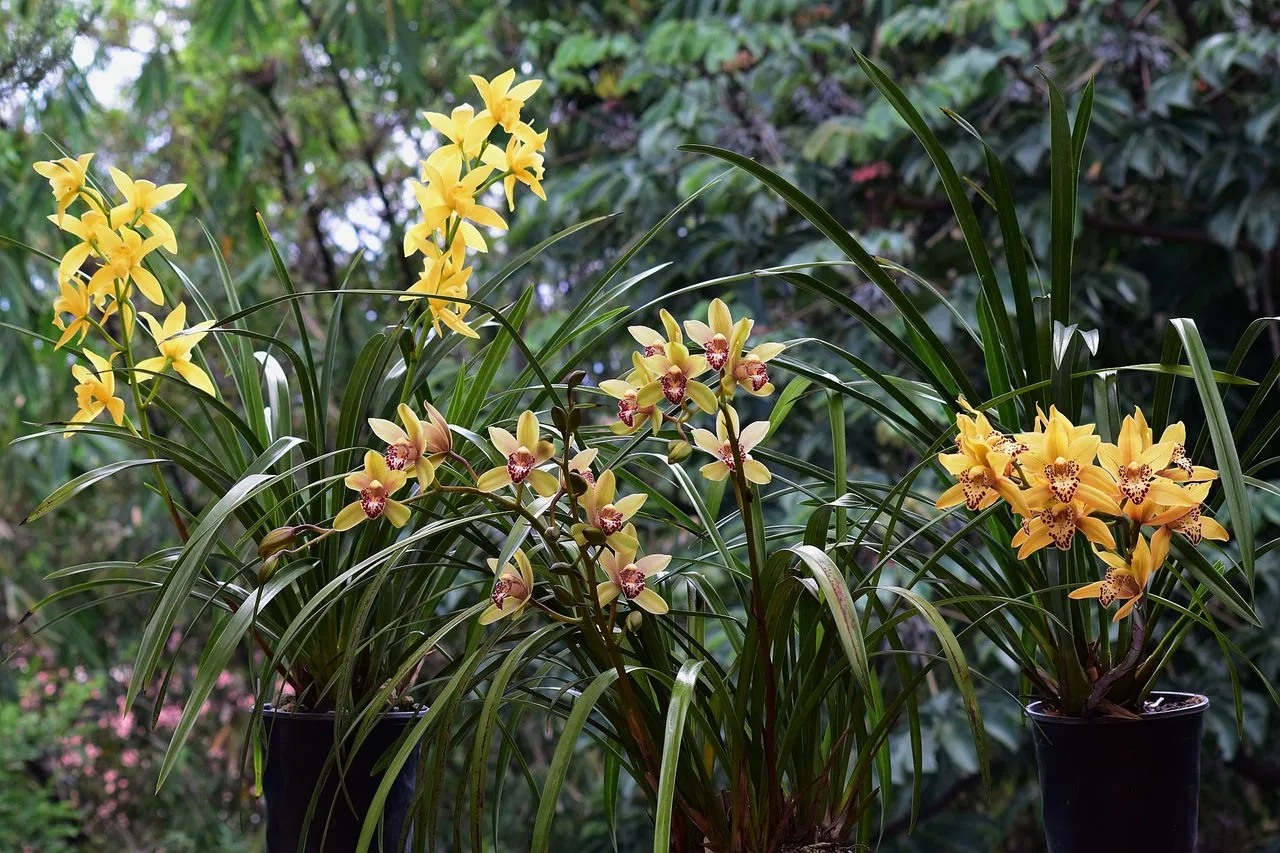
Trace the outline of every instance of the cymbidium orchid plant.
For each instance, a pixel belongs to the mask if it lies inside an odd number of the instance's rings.
[[[70,582],[32,612],[80,594],[147,595],[153,602],[132,670],[128,706],[149,693],[160,708],[170,683],[165,671],[189,653],[202,661],[159,774],[163,785],[217,677],[237,659],[251,662],[261,709],[332,711],[343,747],[331,757],[335,773],[388,709],[417,709],[416,720],[386,759],[390,780],[421,744],[415,850],[437,835],[443,803],[471,803],[454,814],[453,838],[485,846],[488,807],[502,801],[526,717],[539,713],[560,736],[537,799],[528,846],[545,851],[569,765],[585,736],[600,745],[608,792],[628,775],[654,814],[656,851],[776,851],[785,844],[869,839],[889,812],[873,804],[894,789],[888,739],[929,668],[911,660],[896,619],[866,585],[848,585],[845,547],[853,530],[845,507],[820,506],[802,530],[774,519],[773,501],[790,496],[843,498],[848,485],[783,452],[772,436],[816,380],[830,389],[833,436],[842,449],[846,385],[797,360],[716,296],[683,324],[662,307],[660,330],[634,324],[641,312],[615,303],[659,268],[611,284],[651,238],[697,196],[634,241],[533,347],[521,334],[535,291],[503,288],[543,248],[601,220],[571,226],[478,283],[477,255],[486,253],[525,188],[541,199],[546,131],[532,128],[524,110],[540,84],[508,73],[473,80],[482,104],[425,115],[438,140],[410,188],[420,208],[399,249],[422,262],[419,278],[404,290],[299,290],[260,219],[282,294],[243,308],[228,266],[216,268],[223,298],[180,268],[176,228],[159,215],[183,190],[110,171],[116,197],[95,182],[89,155],[36,165],[56,195],[53,221],[75,241],[61,258],[31,249],[56,275],[55,344],[73,354],[78,408],[63,422],[21,440],[80,433],[118,440],[138,455],[86,473],[54,492],[27,520],[33,522],[97,481],[141,465],[175,525],[174,546],[132,561],[113,556],[52,573]],[[964,654],[936,609],[912,590],[885,589],[931,624],[964,697],[979,754],[984,737]],[[637,343],[621,376],[590,383],[579,365],[626,329]],[[344,304],[365,299],[393,317],[354,353],[344,349]],[[787,268],[695,284],[658,301],[691,302],[706,287],[788,272]],[[330,308],[322,353],[313,351],[316,306]],[[363,851],[377,832],[381,798],[366,818]],[[444,772],[461,753],[463,774]]]

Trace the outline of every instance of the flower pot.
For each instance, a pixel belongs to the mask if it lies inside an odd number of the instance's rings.
[[[1196,850],[1199,785],[1199,759],[1203,717],[1209,699],[1189,693],[1155,692],[1150,699],[1174,705],[1172,710],[1147,712],[1141,720],[1069,717],[1046,712],[1041,702],[1033,702],[1025,711],[1031,720],[1041,788],[1044,823],[1049,853],[1192,853]]]
[[[263,787],[267,811],[267,853],[350,853],[355,850],[365,817],[385,773],[373,771],[381,758],[421,712],[389,712],[382,715],[355,755],[345,750],[342,759],[351,763],[341,778],[336,760],[326,771],[325,765],[334,745],[334,714],[328,713],[292,712],[265,707],[263,713],[264,736],[267,743]],[[381,831],[369,849],[385,853],[407,850],[411,835],[409,814],[416,785],[419,747],[415,744],[413,752],[397,775],[383,809]],[[298,846],[305,833],[305,845]]]

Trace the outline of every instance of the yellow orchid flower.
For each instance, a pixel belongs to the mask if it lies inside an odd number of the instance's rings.
[[[941,494],[935,503],[938,508],[946,509],[963,503],[969,510],[976,511],[986,508],[1001,498],[1005,499],[1014,511],[1024,516],[1030,512],[1023,494],[1011,477],[1014,459],[1026,450],[1025,445],[1010,440],[994,429],[981,413],[971,416],[962,413],[957,413],[956,422],[959,430],[956,453],[940,452],[937,457],[947,471],[957,479],[957,483]],[[999,442],[999,450],[991,442],[993,438]]]
[[[1217,479],[1218,473],[1214,470],[1204,466],[1194,465],[1187,454],[1185,424],[1180,421],[1167,427],[1162,434],[1160,442],[1173,444],[1173,450],[1168,467],[1159,473],[1164,477],[1179,482],[1201,482]]]
[[[602,550],[598,558],[609,579],[597,585],[597,599],[602,608],[616,600],[620,593],[628,600],[654,615],[664,615],[669,609],[667,602],[655,591],[647,586],[647,582],[658,577],[671,561],[670,555],[650,554],[637,560],[633,549]]]
[[[409,507],[390,497],[405,485],[407,477],[404,471],[391,470],[382,455],[370,450],[365,453],[363,469],[347,475],[344,481],[347,487],[359,493],[358,499],[344,507],[335,518],[333,528],[340,531],[349,530],[367,519],[376,519],[384,515],[395,528],[404,527],[411,515]]]
[[[1017,555],[1019,559],[1025,559],[1031,554],[1051,544],[1061,550],[1069,550],[1077,532],[1083,533],[1090,542],[1109,550],[1114,550],[1115,542],[1110,530],[1102,520],[1092,517],[1093,509],[1081,500],[1075,500],[1068,503],[1054,501],[1023,521],[1021,528],[1013,537],[1011,544],[1019,549]]]
[[[648,497],[644,494],[633,494],[616,500],[616,482],[614,473],[607,468],[594,483],[590,484],[581,501],[588,517],[586,523],[575,523],[571,528],[571,534],[581,547],[586,544],[585,531],[589,528],[593,528],[605,536],[607,544],[615,550],[635,550],[639,544],[632,533],[625,532],[630,526],[627,522],[642,508]]]
[[[1117,444],[1101,443],[1097,454],[1102,467],[1114,478],[1125,501],[1123,511],[1130,519],[1142,519],[1147,503],[1169,506],[1190,506],[1196,502],[1170,479],[1160,476],[1160,472],[1169,466],[1174,449],[1174,442],[1153,443],[1151,431],[1140,409],[1135,408],[1135,413],[1124,418]]]
[[[389,420],[374,417],[368,420],[371,430],[389,445],[383,457],[389,470],[412,472],[416,477],[421,489],[425,490],[434,482],[436,469],[452,449],[452,435],[445,419],[435,407],[426,402],[427,422],[423,423],[406,404],[401,403],[396,409],[404,428]]]
[[[1019,467],[1026,477],[1031,488],[1024,493],[1025,501],[1032,510],[1047,508],[1052,501],[1062,504],[1081,503],[1091,510],[1119,516],[1121,509],[1115,497],[1115,482],[1103,469],[1094,464],[1102,438],[1093,433],[1093,424],[1075,426],[1054,407],[1043,424],[1043,430],[1017,435],[1017,441],[1029,448],[1019,456]]]
[[[1167,537],[1174,532],[1182,534],[1192,545],[1198,545],[1204,539],[1219,541],[1227,541],[1229,537],[1226,529],[1218,522],[1204,513],[1201,505],[1213,483],[1206,481],[1187,486],[1185,492],[1195,502],[1190,506],[1177,506],[1169,508],[1152,516],[1147,523],[1161,528],[1153,535],[1153,541],[1163,535]]]
[[[509,210],[514,210],[514,188],[517,181],[528,185],[534,194],[543,200],[547,199],[540,182],[544,173],[543,164],[544,158],[533,146],[519,140],[513,136],[504,150],[489,144],[483,152],[482,161],[487,164],[504,173],[503,184]]]
[[[95,154],[89,153],[73,158],[66,157],[51,161],[41,161],[33,164],[34,170],[49,181],[57,206],[56,222],[60,224],[67,208],[82,193],[97,194],[86,188],[88,166]]]
[[[684,328],[690,339],[702,347],[704,354],[711,369],[720,372],[729,360],[730,341],[734,330],[734,322],[727,306],[721,299],[715,298],[709,303],[707,324],[696,320],[685,320]]]
[[[705,356],[691,354],[687,347],[678,342],[666,342],[662,351],[644,359],[645,366],[655,378],[638,392],[637,402],[640,407],[653,405],[664,398],[673,405],[679,405],[688,397],[704,412],[710,413],[716,410],[716,398],[710,388],[694,380],[709,368]]]
[[[122,424],[124,416],[124,401],[115,396],[115,383],[112,365],[116,353],[106,360],[85,348],[83,353],[93,366],[93,371],[81,365],[73,365],[71,371],[78,384],[75,388],[78,410],[72,417],[64,434],[64,438],[69,438],[74,430],[86,423],[93,421],[102,411],[106,410],[118,427]]]
[[[1112,618],[1113,623],[1118,622],[1130,613],[1142,597],[1152,574],[1162,566],[1168,553],[1168,538],[1160,539],[1153,537],[1149,547],[1145,538],[1140,534],[1129,561],[1110,551],[1094,551],[1109,567],[1104,580],[1086,585],[1070,592],[1068,597],[1078,600],[1097,597],[1103,607],[1108,607],[1117,599],[1125,602]]]
[[[481,252],[487,252],[487,244],[476,225],[503,230],[507,229],[507,224],[497,213],[476,201],[475,197],[481,186],[493,171],[493,167],[486,164],[461,175],[461,160],[452,160],[441,164],[440,169],[424,162],[422,170],[426,183],[412,181],[411,186],[424,215],[424,225],[428,232],[442,230],[451,215],[458,216],[458,232],[467,246]]]
[[[87,284],[70,278],[61,278],[59,284],[59,295],[53,303],[54,318],[52,323],[63,332],[54,348],[59,349],[79,333],[77,345],[81,344],[93,325],[90,315],[93,305],[93,299]],[[63,314],[70,315],[70,323],[63,320]]]
[[[192,362],[192,351],[214,325],[215,321],[201,321],[188,329],[184,328],[186,319],[186,305],[181,302],[162,323],[145,311],[140,314],[148,326],[161,355],[143,360],[135,366],[139,381],[146,381],[171,366],[187,382],[211,396],[216,396],[216,389],[205,371]]]
[[[773,393],[774,389],[767,372],[767,363],[786,349],[782,343],[769,342],[758,345],[748,352],[745,348],[754,321],[749,318],[742,318],[733,325],[733,333],[730,337],[728,355],[722,370],[721,394],[731,396],[738,385],[755,396],[767,396]]]
[[[514,69],[509,69],[491,80],[486,80],[478,75],[470,75],[484,103],[486,108],[475,120],[480,127],[486,126],[490,129],[496,124],[509,134],[515,134],[520,128],[520,113],[526,101],[538,90],[542,81],[538,79],[530,79],[513,86],[515,75]]]
[[[642,428],[646,422],[650,422],[654,435],[660,431],[663,420],[662,413],[655,404],[640,407],[638,400],[640,390],[652,381],[652,375],[644,364],[640,353],[632,352],[633,370],[626,378],[606,380],[599,383],[599,388],[606,393],[618,400],[618,420],[609,426],[614,434],[630,434]]]
[[[551,459],[555,452],[553,443],[541,438],[541,426],[533,412],[525,410],[518,419],[516,436],[502,428],[494,426],[489,428],[489,435],[493,445],[506,459],[506,465],[488,470],[478,478],[477,487],[481,491],[492,492],[509,485],[519,485],[527,481],[540,496],[549,497],[559,490],[559,479],[554,475],[537,467]]]
[[[495,575],[495,582],[491,598],[492,603],[479,617],[479,624],[487,625],[509,616],[516,618],[531,599],[534,587],[534,579],[532,565],[521,548],[514,551],[515,566],[508,562],[499,570],[497,559],[491,558],[487,559],[488,566]]]
[[[126,200],[111,210],[111,221],[133,224],[142,224],[153,235],[162,237],[161,246],[171,253],[177,253],[176,237],[169,223],[154,213],[154,209],[178,196],[186,187],[185,183],[166,184],[158,186],[149,180],[134,180],[117,168],[112,167],[109,171],[115,184]]]
[[[449,116],[436,112],[424,112],[424,116],[428,121],[432,128],[448,140],[448,144],[440,146],[430,153],[426,162],[437,170],[456,160],[470,162],[479,156],[493,124],[485,128],[474,122],[475,114],[474,108],[468,104],[463,104],[454,108]]]
[[[460,267],[464,261],[463,246],[456,241],[454,250],[443,254],[432,242],[428,242],[423,268],[417,281],[406,290],[400,301],[408,301],[425,297],[436,333],[442,335],[441,324],[466,337],[479,338],[479,334],[463,321],[471,306],[455,300],[468,298],[469,292],[468,283],[473,267]]]
[[[643,347],[643,357],[647,358],[663,353],[667,343],[683,343],[683,336],[678,323],[672,315],[665,308],[659,311],[665,334],[649,327],[641,325],[629,326],[628,331],[632,338]]]
[[[163,292],[157,279],[141,265],[145,257],[164,242],[164,236],[154,234],[144,240],[138,232],[128,227],[121,228],[118,234],[104,226],[98,226],[94,232],[97,248],[103,257],[103,265],[94,273],[89,283],[90,290],[95,294],[115,295],[114,282],[123,281],[126,292],[130,281],[135,282],[148,300],[157,305],[163,305]]]
[[[58,270],[61,277],[68,278],[76,276],[87,258],[97,253],[93,243],[96,230],[100,227],[114,230],[114,220],[96,210],[87,210],[79,217],[72,215],[55,216],[50,214],[47,218],[63,230],[78,238],[80,242],[75,245],[65,253],[59,264]],[[102,299],[106,294],[97,294],[100,308]]]
[[[701,467],[700,472],[707,480],[719,481],[727,477],[736,465],[730,434],[723,411],[717,416],[716,435],[705,429],[694,429],[692,435],[695,446],[714,457],[716,460]],[[741,458],[745,477],[749,482],[761,485],[769,483],[772,477],[771,472],[760,462],[751,457],[750,453],[768,433],[770,424],[766,421],[757,421],[740,430],[737,412],[729,408],[733,433],[737,435],[738,454]]]

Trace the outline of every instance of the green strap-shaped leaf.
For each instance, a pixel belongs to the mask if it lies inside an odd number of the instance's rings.
[[[687,714],[692,701],[699,672],[705,662],[690,660],[681,665],[673,687],[665,724],[663,750],[657,796],[655,804],[654,853],[667,853],[669,849],[676,780],[679,770],[679,761]]]
[[[151,458],[119,461],[92,470],[77,477],[57,488],[35,507],[20,524],[27,524],[39,518],[72,498],[90,486],[121,471],[134,467],[170,462],[166,459]]]

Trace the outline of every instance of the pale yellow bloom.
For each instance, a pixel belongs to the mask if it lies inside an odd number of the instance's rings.
[[[211,396],[216,396],[216,389],[207,374],[191,360],[193,350],[215,324],[215,321],[203,321],[185,329],[186,305],[180,303],[162,323],[146,312],[141,313],[156,343],[161,356],[145,359],[136,365],[137,381],[145,381],[171,367],[187,382]]]
[[[707,359],[701,355],[693,355],[683,343],[667,342],[659,352],[644,359],[645,366],[655,378],[639,392],[637,400],[639,406],[654,405],[664,398],[672,405],[679,405],[689,396],[702,411],[709,413],[716,410],[715,394],[706,386],[694,380],[708,369]]]
[[[333,528],[342,531],[350,529],[367,519],[375,519],[384,515],[395,528],[403,527],[409,520],[411,514],[409,506],[390,498],[406,484],[406,472],[391,470],[382,455],[370,450],[365,453],[363,469],[347,475],[344,481],[347,487],[359,493],[358,499],[344,507],[335,518]]]
[[[746,351],[746,342],[755,321],[745,317],[734,323],[729,342],[728,356],[722,368],[721,393],[730,397],[739,385],[755,396],[768,396],[775,390],[767,371],[767,363],[785,350],[785,345],[774,342],[766,342]]]
[[[711,301],[708,310],[708,323],[695,320],[685,320],[684,328],[690,339],[702,347],[710,369],[717,371],[723,370],[729,359],[730,342],[734,331],[734,322],[727,305],[717,297]]]
[[[660,318],[664,328],[664,332],[660,332],[649,327],[641,325],[628,326],[628,331],[635,341],[643,347],[643,356],[646,358],[663,353],[667,343],[683,343],[683,336],[678,323],[672,315],[665,309],[660,309]]]
[[[420,488],[424,490],[433,484],[436,469],[452,449],[452,434],[442,414],[429,403],[425,404],[428,416],[426,423],[420,421],[410,407],[402,403],[397,408],[403,428],[391,421],[379,418],[371,418],[368,422],[373,432],[389,445],[384,456],[389,470],[412,472],[417,478]]]
[[[705,429],[694,429],[692,434],[695,446],[714,457],[716,460],[701,467],[700,472],[705,478],[714,481],[724,480],[735,468],[736,464],[730,432],[723,411],[718,415],[716,435]],[[738,454],[742,461],[743,473],[748,481],[760,485],[770,483],[772,475],[762,463],[752,458],[750,453],[768,433],[770,424],[766,421],[756,421],[739,430],[737,412],[731,409],[729,422],[737,436]]]
[[[492,603],[479,617],[479,624],[484,625],[490,624],[508,616],[517,617],[532,597],[534,586],[533,568],[523,550],[517,548],[514,553],[515,566],[508,562],[499,570],[497,559],[491,558],[487,559],[487,564],[496,577],[491,599]]]
[[[669,609],[668,605],[659,594],[648,586],[648,582],[658,577],[671,561],[670,555],[652,554],[636,560],[634,549],[602,550],[598,557],[600,565],[608,575],[608,579],[597,586],[598,604],[603,607],[613,602],[620,594],[643,609],[655,615],[665,614]]]
[[[111,167],[110,172],[114,182],[126,200],[111,210],[112,221],[131,225],[138,224],[145,226],[151,234],[163,238],[159,244],[171,253],[177,252],[176,238],[170,224],[154,212],[156,208],[178,196],[186,187],[185,182],[158,186],[147,180],[134,180],[117,168]]]
[[[69,438],[72,432],[84,424],[93,421],[102,411],[106,410],[117,426],[122,424],[124,416],[124,401],[115,396],[115,382],[111,364],[116,354],[112,354],[111,358],[105,359],[86,349],[83,353],[93,366],[93,371],[81,365],[72,365],[71,372],[78,383],[75,387],[78,408],[63,436]]]
[[[640,353],[632,352],[633,371],[622,379],[613,379],[600,382],[599,386],[601,390],[618,400],[618,420],[609,426],[614,434],[630,434],[643,427],[646,422],[650,423],[655,434],[660,430],[664,416],[655,404],[640,407],[638,400],[640,390],[651,382],[653,377],[644,363]]]
[[[639,544],[631,533],[624,532],[629,520],[643,507],[648,495],[634,494],[616,500],[616,481],[613,471],[607,469],[589,486],[581,501],[587,516],[586,523],[575,523],[571,529],[571,533],[579,545],[586,545],[585,532],[590,527],[603,534],[608,545],[615,550],[624,549],[636,550]]]
[[[520,415],[515,436],[503,428],[492,426],[488,429],[492,444],[506,460],[505,466],[496,467],[479,476],[476,487],[482,491],[493,492],[509,485],[519,485],[527,481],[540,496],[549,497],[559,490],[559,479],[552,474],[537,467],[551,459],[555,452],[554,446],[551,442],[541,438],[541,425],[532,411],[525,411]]]

